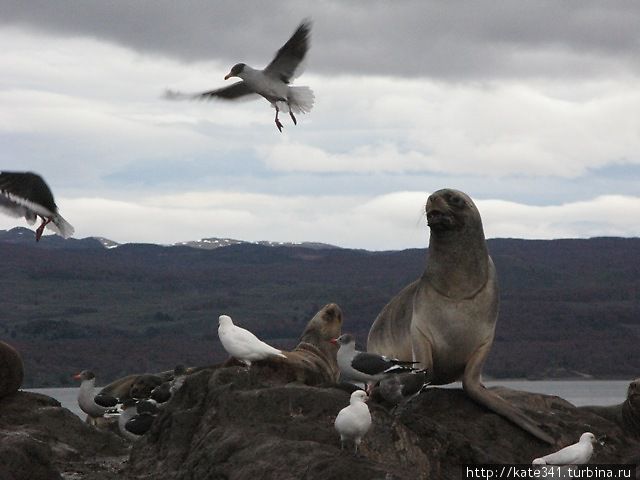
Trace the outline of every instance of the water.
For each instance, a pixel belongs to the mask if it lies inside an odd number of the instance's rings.
[[[546,381],[508,380],[486,381],[486,387],[499,386],[504,386],[512,389],[558,396],[567,400],[576,406],[593,405],[612,405],[622,403],[626,398],[626,392],[629,384],[629,380],[568,380]],[[79,408],[77,402],[78,388],[46,388],[44,389],[29,389],[28,391],[45,394],[58,400],[63,406],[84,419],[84,414]],[[453,384],[453,387],[460,387],[460,384]]]

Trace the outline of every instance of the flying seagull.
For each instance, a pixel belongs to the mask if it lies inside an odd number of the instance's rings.
[[[402,361],[373,353],[359,351],[355,349],[355,339],[349,334],[344,334],[336,339],[331,340],[332,343],[340,345],[337,354],[337,362],[342,376],[353,381],[360,382],[375,382],[380,380],[389,374],[404,372],[415,370],[410,366],[416,362]]]
[[[233,357],[250,367],[252,361],[262,360],[274,356],[286,358],[286,356],[279,350],[258,339],[254,334],[247,330],[233,324],[232,318],[226,315],[220,315],[219,320],[218,335],[224,349]]]
[[[300,67],[309,47],[309,38],[311,25],[310,21],[304,20],[287,42],[280,48],[271,62],[262,70],[255,69],[243,63],[235,64],[224,78],[239,77],[241,80],[229,86],[193,95],[187,95],[169,90],[164,94],[167,99],[213,99],[236,100],[251,94],[258,94],[265,98],[276,109],[275,124],[281,133],[283,126],[279,119],[279,111],[288,112],[293,122],[297,126],[297,120],[294,113],[307,113],[312,109],[314,102],[314,95],[312,90],[305,86],[289,86],[290,82],[302,73]]]
[[[41,176],[31,172],[15,172],[1,171],[0,176],[0,209],[12,217],[24,217],[31,225],[35,222],[38,216],[42,219],[42,224],[36,229],[36,241],[40,240],[45,226],[64,238],[68,238],[74,233],[74,229],[59,213],[52,192]]]

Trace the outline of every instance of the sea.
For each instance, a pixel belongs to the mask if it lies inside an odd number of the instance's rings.
[[[518,390],[559,396],[577,406],[592,405],[608,406],[622,403],[626,398],[626,393],[630,380],[543,380],[536,381],[520,380],[492,380],[484,382],[487,387],[500,386]],[[65,407],[84,419],[84,414],[79,408],[77,402],[78,388],[44,388],[42,389],[27,389],[27,391],[44,394],[55,398]],[[454,388],[460,388],[460,383],[450,385]]]

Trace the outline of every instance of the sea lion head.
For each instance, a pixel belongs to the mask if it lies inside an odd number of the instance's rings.
[[[143,374],[138,376],[132,384],[129,390],[129,398],[148,398],[150,395],[152,390],[156,387],[163,383],[162,378],[156,375],[148,374]]]
[[[428,199],[425,208],[428,225],[433,233],[445,232],[455,230],[459,230],[470,227],[482,227],[480,216],[476,206],[469,196],[460,191],[452,189],[441,189],[431,194]]]
[[[327,342],[339,336],[341,332],[342,320],[342,312],[339,306],[335,303],[331,303],[326,305],[316,313],[312,319],[308,323],[301,336],[301,341]]]
[[[640,378],[637,378],[630,383],[628,388],[626,401],[622,405],[622,415],[625,429],[630,431],[636,436],[640,437]]]

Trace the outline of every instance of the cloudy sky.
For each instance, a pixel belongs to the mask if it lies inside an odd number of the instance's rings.
[[[550,238],[640,235],[640,3],[588,1],[337,1],[221,2],[211,1],[96,1],[0,0],[0,170],[31,170],[42,174],[55,192],[60,211],[76,228],[76,237],[103,236],[121,242],[168,243],[214,236],[249,240],[320,241],[347,247],[390,249],[426,246],[428,234],[422,208],[429,193],[448,186],[471,194],[482,213],[487,237]],[[313,88],[317,105],[294,126],[285,115],[282,135],[275,129],[272,109],[263,98],[248,102],[169,102],[161,97],[166,88],[193,93],[226,85],[223,76],[239,61],[262,69],[305,17],[313,20],[312,41],[305,72],[295,83]],[[27,224],[23,221],[1,216],[0,229]]]

